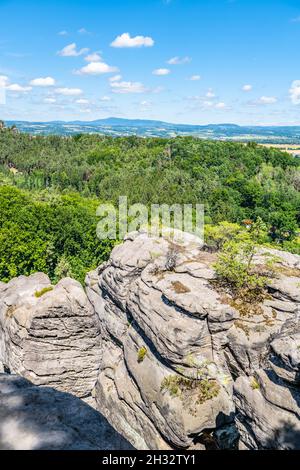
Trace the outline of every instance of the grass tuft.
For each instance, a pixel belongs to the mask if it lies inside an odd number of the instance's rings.
[[[139,349],[137,359],[138,363],[142,363],[143,362],[146,355],[147,355],[147,351],[146,346],[145,348],[144,346]]]
[[[53,288],[51,285],[50,287],[46,287],[40,290],[41,291],[36,291],[34,295],[35,295],[36,298],[40,298],[41,297],[47,293],[53,290]]]

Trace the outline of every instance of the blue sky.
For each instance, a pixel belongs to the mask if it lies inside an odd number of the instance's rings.
[[[49,120],[90,120],[112,116],[154,119],[185,123],[220,123],[300,125],[300,67],[299,63],[300,25],[300,0],[78,0],[66,1],[0,0],[0,88],[5,89],[6,103],[0,105],[0,119]]]

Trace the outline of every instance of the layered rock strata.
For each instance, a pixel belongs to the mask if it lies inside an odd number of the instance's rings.
[[[81,285],[76,281],[69,279],[62,280],[56,286],[52,286],[48,277],[43,274],[35,274],[29,277],[21,276],[0,287],[0,365],[3,371],[19,374],[37,385],[46,385],[83,397],[90,395],[96,381],[99,367],[101,342],[100,327],[99,320],[90,303]]]
[[[85,289],[72,279],[65,279],[52,287],[47,275],[39,274],[15,279],[6,284],[0,283],[0,367],[4,371],[18,374],[36,385],[46,386],[87,399],[128,442],[138,449],[166,449],[243,448],[247,449],[272,448],[285,449],[300,448],[299,433],[300,401],[299,397],[300,331],[300,256],[269,249],[259,249],[254,260],[259,270],[266,271],[267,259],[273,258],[275,270],[269,278],[265,294],[251,300],[237,296],[218,282],[214,266],[217,255],[205,252],[193,237],[183,235],[174,241],[167,238],[150,238],[142,231],[127,236],[123,244],[114,249],[108,261],[87,276]]]

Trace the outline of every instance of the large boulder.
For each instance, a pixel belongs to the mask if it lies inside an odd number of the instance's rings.
[[[266,295],[258,301],[246,302],[242,299],[232,299],[228,298],[228,302],[239,311],[239,318],[235,321],[233,326],[228,333],[228,345],[225,353],[230,370],[235,378],[243,374],[251,375],[263,364],[268,353],[269,345],[273,338],[283,327],[286,323],[296,318],[300,305],[300,256],[272,249],[260,249],[254,258],[254,262],[265,271],[266,260],[274,262],[274,274],[268,279]]]
[[[262,295],[251,299],[236,294],[218,280],[214,267],[217,255],[203,251],[196,238],[177,233],[177,239],[150,237],[141,231],[127,235],[123,244],[115,247],[108,261],[87,276],[85,292],[79,282],[66,278],[53,287],[48,277],[42,274],[16,278],[6,284],[0,282],[0,371],[15,373],[24,378],[11,379],[16,387],[24,387],[23,398],[16,398],[17,389],[2,396],[3,413],[0,417],[0,442],[3,447],[16,448],[18,440],[29,448],[75,448],[75,436],[87,415],[79,413],[78,424],[74,407],[65,402],[66,392],[77,395],[96,408],[121,435],[137,449],[204,448],[235,448],[239,432],[241,448],[251,449],[266,448],[300,448],[299,436],[300,300],[300,256],[269,249],[260,249],[255,256],[256,269],[266,270],[266,259],[271,257],[275,263],[274,270]],[[23,418],[29,403],[39,404],[44,400],[43,411],[37,411],[37,422],[32,421],[32,429],[42,432],[41,423],[49,413],[49,401],[59,409],[65,405],[68,415],[63,418],[73,430],[61,435],[69,437],[59,440],[60,431],[56,426],[51,442],[43,435],[40,442],[24,433]],[[100,438],[100,442],[91,431],[92,440],[101,448],[102,430],[94,424]],[[5,382],[0,380],[0,391],[10,390],[9,380],[5,375]],[[83,447],[90,448],[94,445],[86,436],[79,440]],[[9,422],[9,413],[14,412],[15,422]],[[17,440],[12,439],[11,429],[16,429]],[[37,389],[23,379],[42,387]],[[46,419],[47,431],[52,432]],[[120,446],[129,445],[120,440]],[[34,408],[29,408],[34,416]]]
[[[258,250],[254,260],[258,268],[265,269],[267,259],[272,259],[276,266],[275,275],[268,281],[267,292],[257,300],[238,298],[218,284],[214,267],[215,255],[203,251],[194,239],[149,238],[144,232],[128,234],[124,243],[114,249],[108,262],[86,277],[87,294],[101,322],[102,336],[100,370],[94,393],[98,408],[118,430],[139,449],[187,448],[192,449],[209,434],[217,448],[234,447],[236,439],[235,425],[241,434],[241,444],[247,448],[268,447],[267,443],[282,417],[282,408],[263,430],[266,411],[271,412],[278,403],[271,405],[267,394],[282,396],[282,389],[273,383],[263,368],[268,361],[270,371],[281,368],[278,376],[295,384],[299,381],[297,339],[299,334],[289,328],[289,336],[281,337],[275,336],[290,322],[295,322],[299,306],[300,256],[269,249]],[[286,420],[297,428],[297,417]],[[253,379],[261,384],[261,391],[253,386]],[[290,400],[291,413],[295,412],[296,403]],[[209,389],[201,400],[199,398],[205,387]],[[235,391],[233,404],[232,387],[235,380]],[[236,405],[237,417],[232,425]],[[265,414],[260,416],[256,408]],[[279,447],[286,445],[276,442]],[[270,358],[270,346],[273,352]],[[288,392],[285,388],[285,400]]]
[[[253,377],[240,376],[234,384],[234,399],[236,407],[236,422],[240,435],[240,444],[242,448],[255,449],[300,449],[300,390],[299,385],[300,363],[300,311],[293,320],[288,320],[283,326],[280,332],[276,334],[270,345],[268,358],[263,368],[257,370]]]
[[[90,395],[96,380],[98,371],[101,340],[99,320],[92,307],[81,285],[76,281],[66,278],[59,282],[56,286],[52,286],[48,277],[43,274],[37,274],[27,277],[21,276],[0,287],[0,364],[3,370],[18,374],[26,378],[36,385],[49,385],[59,390],[69,392],[81,397]]]
[[[124,244],[114,249],[108,262],[87,276],[87,294],[100,319],[103,338],[101,349],[100,371],[95,390],[95,397],[99,411],[104,414],[115,427],[132,442],[134,446],[141,449],[193,448],[197,439],[205,430],[221,428],[233,422],[232,381],[223,352],[228,333],[239,313],[232,307],[223,301],[210,282],[215,276],[211,265],[213,256],[203,252],[192,240],[175,243],[167,239],[149,238],[143,233],[129,235]],[[177,259],[172,269],[166,268],[175,249]]]
[[[58,391],[50,387],[41,387],[35,386],[25,379],[14,375],[0,374],[0,450],[129,450],[133,447],[119,434],[112,428],[105,418],[81,400],[68,393]]]

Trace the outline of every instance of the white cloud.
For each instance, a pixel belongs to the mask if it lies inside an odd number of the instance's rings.
[[[77,88],[57,88],[55,91],[56,94],[67,96],[77,96],[82,94],[83,92],[81,89]]]
[[[152,72],[154,74],[152,75],[161,76],[165,76],[170,74],[170,70],[165,68],[161,68],[157,69]]]
[[[0,88],[2,88],[6,87],[9,80],[9,78],[8,77],[4,75],[0,75]]]
[[[217,109],[222,109],[226,108],[226,104],[224,102],[220,102],[216,104],[215,107]]]
[[[121,75],[116,75],[114,76],[109,78],[110,82],[112,82],[121,81],[122,77]]]
[[[99,75],[109,73],[117,72],[119,68],[111,66],[103,62],[92,62],[87,65],[83,67],[79,70],[75,72],[76,74],[83,75]]]
[[[32,90],[32,87],[30,86],[22,86],[18,84],[12,84],[5,87],[8,91],[17,92],[28,92]]]
[[[100,101],[107,102],[111,101],[111,98],[108,96],[104,96],[100,98]]]
[[[9,57],[16,58],[24,58],[30,56],[30,54],[17,52],[8,52],[5,54]]]
[[[145,100],[144,100],[140,102],[140,105],[143,110],[148,110],[152,105],[151,101]]]
[[[296,105],[300,104],[300,80],[296,80],[294,81],[293,81],[289,90],[289,93],[291,101],[294,105]]]
[[[85,99],[80,99],[76,100],[76,103],[79,104],[84,105],[89,104],[89,100]]]
[[[57,100],[54,98],[48,97],[50,98],[45,98],[44,101],[45,103],[52,104],[56,103]]]
[[[206,100],[201,103],[204,107],[213,107],[214,105],[215,104],[211,101]]]
[[[67,34],[69,33],[65,30],[63,30],[59,32],[58,35],[63,36],[69,35]]]
[[[191,103],[191,109],[196,110],[200,108],[201,109],[212,109],[221,110],[228,109],[228,106],[223,102],[215,102],[217,101],[212,98],[212,99],[207,99],[206,97],[200,96],[191,96],[187,98]]]
[[[120,82],[112,82],[111,84],[111,88],[114,93],[122,94],[135,93],[144,93],[146,90],[143,84],[139,82],[129,82],[124,81]]]
[[[122,35],[118,36],[117,37],[110,45],[113,47],[118,48],[127,48],[148,47],[152,47],[154,44],[154,40],[150,37],[141,36],[141,35],[135,37],[131,37],[129,33],[123,33]]]
[[[242,88],[243,91],[248,92],[252,90],[253,88],[253,86],[249,84],[245,84]]]
[[[78,33],[83,35],[90,34],[91,34],[89,31],[84,28],[80,28],[78,31]]]
[[[90,62],[96,62],[101,61],[101,55],[100,57],[99,53],[95,52],[96,53],[92,53],[88,55],[84,58],[85,61]]]
[[[209,98],[215,98],[216,95],[215,94],[211,88],[210,88],[206,94],[206,97]]]
[[[181,58],[177,56],[168,60],[167,63],[171,65],[180,65],[185,64],[191,62],[191,58],[187,56]]]
[[[37,78],[30,81],[30,84],[31,86],[44,87],[54,86],[55,84],[56,83],[54,78],[50,77],[39,77],[41,78]]]
[[[258,102],[258,104],[268,105],[269,104],[273,104],[277,102],[277,98],[272,96],[263,96],[259,98],[257,102]]]
[[[158,94],[164,91],[165,89],[164,87],[160,86],[156,87],[151,91],[155,94]]]
[[[59,56],[66,57],[76,57],[84,54],[88,52],[90,50],[87,48],[83,48],[79,50],[77,50],[77,48],[76,43],[73,43],[66,46],[60,51],[57,53]]]
[[[83,108],[85,109],[80,109],[80,112],[83,113],[91,113],[92,111],[92,110],[88,108]]]
[[[189,77],[189,80],[192,81],[197,81],[201,80],[201,76],[199,75],[191,75],[193,76]]]

